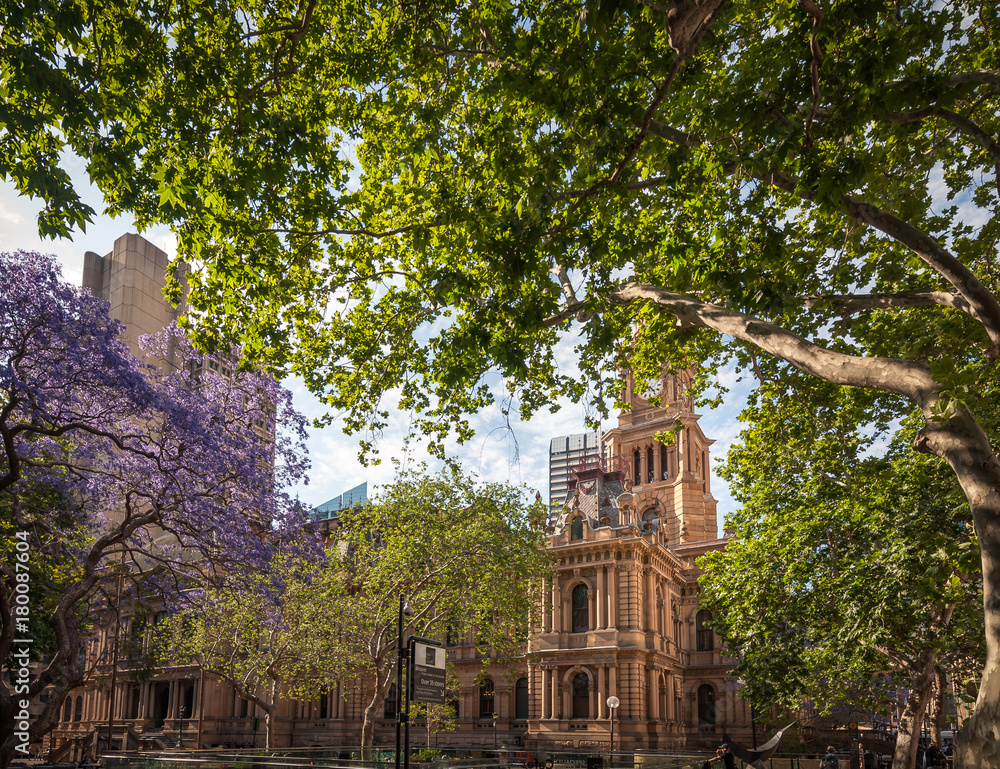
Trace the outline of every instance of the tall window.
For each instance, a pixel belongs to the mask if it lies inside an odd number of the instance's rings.
[[[459,637],[458,633],[453,626],[449,624],[446,626],[445,641],[446,646],[451,647],[458,645],[459,641]]]
[[[479,714],[480,718],[492,718],[494,710],[494,699],[495,695],[494,684],[491,679],[486,679],[480,687],[480,701]]]
[[[572,632],[583,632],[589,630],[588,593],[588,587],[584,584],[579,584],[572,590]]]
[[[389,719],[393,719],[396,717],[397,695],[397,689],[395,684],[391,684],[389,687],[384,704],[384,718]]]
[[[711,612],[704,610],[697,612],[696,619],[696,651],[711,651],[714,647],[714,635],[712,630],[708,625],[712,618]]]
[[[637,449],[633,453],[633,477],[635,485],[642,485],[641,464],[641,454]]]
[[[700,724],[716,724],[716,712],[714,699],[715,695],[713,687],[706,683],[699,687],[697,694],[698,708],[698,718]]]
[[[590,698],[589,685],[589,678],[585,673],[581,672],[574,676],[572,683],[572,718],[589,718],[589,702]]]
[[[72,708],[72,697],[67,697],[65,701],[63,712],[63,721],[69,722],[71,718]]]
[[[666,445],[660,444],[661,469],[662,473],[662,480],[668,480],[670,476],[669,467],[668,453]]]
[[[320,698],[319,717],[326,720],[329,716],[329,690],[323,689],[320,694]]]
[[[520,678],[516,681],[515,688],[515,719],[522,720],[528,719],[529,713],[528,678]]]
[[[570,531],[571,533],[571,541],[582,540],[583,536],[583,521],[582,517],[575,517],[571,523]]]
[[[77,696],[75,701],[75,705],[73,718],[74,722],[78,722],[82,720],[83,710],[83,701],[82,696]]]

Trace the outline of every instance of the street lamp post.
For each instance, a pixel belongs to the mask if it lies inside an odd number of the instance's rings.
[[[179,706],[179,719],[178,742],[178,747],[183,749],[183,723],[184,717],[186,713],[186,709],[184,705]]]
[[[404,617],[412,617],[412,611],[404,596],[400,594],[397,624],[397,648],[398,654],[396,684],[396,729],[395,752],[395,769],[400,769],[401,738],[402,726],[408,715],[403,713],[402,705],[403,667],[406,662],[408,650],[404,642]],[[408,754],[405,763],[408,764]]]
[[[500,716],[498,712],[494,712],[492,715],[494,728],[494,748],[497,749],[497,723]]]
[[[610,719],[611,721],[611,738],[609,758],[609,767],[613,766],[614,738],[614,718],[615,710],[620,706],[620,699],[613,695],[607,698],[606,703],[611,713]]]

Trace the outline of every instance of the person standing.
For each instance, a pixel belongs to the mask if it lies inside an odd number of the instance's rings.
[[[728,745],[724,743],[720,748],[720,752],[719,755],[722,760],[722,762],[724,769],[735,769],[736,765],[736,761],[735,756]]]
[[[826,755],[821,760],[820,765],[820,769],[840,769],[840,763],[835,754],[835,750],[834,746],[828,746]]]
[[[924,766],[928,769],[946,766],[946,759],[942,751],[936,745],[932,740],[928,746],[924,754]]]

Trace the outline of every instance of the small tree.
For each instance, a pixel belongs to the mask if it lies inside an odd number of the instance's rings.
[[[136,598],[139,583],[154,580],[159,593],[170,596],[195,573],[215,574],[237,563],[267,563],[274,535],[297,525],[297,517],[283,488],[301,473],[302,420],[291,410],[289,397],[271,377],[249,369],[224,378],[209,371],[195,378],[186,365],[203,359],[174,328],[144,343],[158,359],[172,355],[181,369],[167,374],[139,363],[119,337],[121,326],[108,318],[106,303],[63,282],[53,258],[24,252],[0,254],[0,566],[0,660],[8,661],[14,638],[38,638],[32,649],[39,670],[25,693],[15,692],[7,675],[0,686],[0,765],[9,763],[21,741],[14,738],[13,720],[22,698],[35,699],[45,687],[53,687],[40,715],[30,723],[30,739],[35,742],[55,724],[66,691],[82,683],[86,672],[82,638],[96,608],[103,611],[100,594]],[[30,613],[13,612],[25,583]]]
[[[162,625],[158,640],[158,655],[162,664],[193,664],[225,681],[243,698],[256,703],[264,713],[266,749],[275,747],[276,708],[285,698],[316,699],[343,676],[345,653],[339,617],[344,608],[344,573],[338,559],[322,552],[316,544],[303,541],[296,548],[284,548],[263,568],[227,575],[220,583],[187,596],[188,606]]]
[[[496,483],[478,484],[451,465],[437,474],[403,472],[374,504],[342,512],[334,542],[346,553],[350,598],[346,603],[344,635],[351,648],[349,662],[358,676],[374,683],[363,714],[362,746],[372,745],[376,716],[395,671],[399,598],[404,596],[410,609],[404,621],[404,634],[443,638],[447,628],[460,633],[475,628],[485,666],[493,659],[491,651],[500,657],[518,649],[537,593],[531,588],[548,573],[550,562],[540,524],[546,514],[540,501],[528,508],[517,489]]]

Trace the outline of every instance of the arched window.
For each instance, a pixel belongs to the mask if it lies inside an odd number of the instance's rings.
[[[697,613],[696,618],[696,651],[711,651],[714,647],[714,635],[712,630],[708,625],[712,618],[712,613],[706,610],[702,610]]]
[[[522,720],[528,719],[529,715],[529,705],[528,678],[520,678],[516,681],[515,688],[515,719]]]
[[[590,698],[589,685],[589,678],[585,673],[581,672],[575,675],[572,682],[572,718],[589,718],[589,702]]]
[[[586,584],[579,584],[572,590],[572,632],[583,632],[589,630],[588,591]]]
[[[662,476],[662,480],[668,480],[670,476],[668,451],[666,445],[660,443],[660,452]]]
[[[319,717],[326,720],[329,716],[329,692],[324,688],[320,694],[320,698]]]
[[[638,449],[633,452],[633,479],[635,485],[642,485],[641,464],[641,454]]]
[[[480,698],[479,717],[491,719],[494,711],[494,699],[495,695],[494,684],[491,679],[486,679],[480,687]]]
[[[395,684],[391,684],[389,687],[384,704],[384,718],[389,719],[395,719],[397,711],[397,689]]]
[[[82,720],[83,710],[83,700],[82,696],[77,696],[75,701],[75,705],[73,718],[74,722],[78,722]]]
[[[649,482],[653,482],[657,480],[654,476],[654,452],[652,447],[648,447],[646,455],[646,474]]]
[[[716,724],[716,714],[714,697],[715,693],[713,687],[707,684],[704,684],[699,687],[697,694],[698,708],[698,719],[700,724]]]
[[[661,673],[658,682],[658,707],[660,720],[664,721],[668,720],[668,688],[666,676]]]
[[[583,540],[583,518],[578,516],[572,520],[570,529],[571,541]]]
[[[446,646],[451,647],[458,645],[459,641],[459,636],[457,630],[450,624],[446,626],[445,637],[445,642]]]
[[[72,697],[67,697],[64,704],[63,713],[63,721],[69,722],[71,718],[72,708]]]

